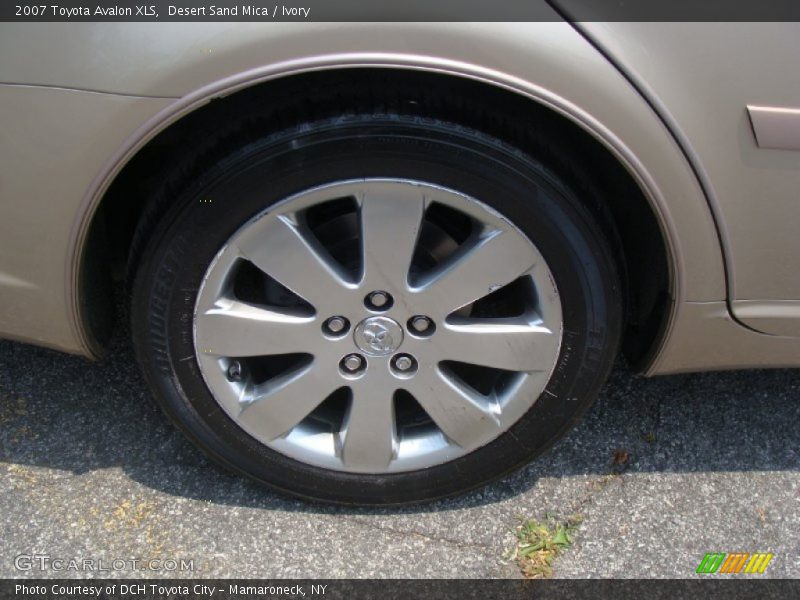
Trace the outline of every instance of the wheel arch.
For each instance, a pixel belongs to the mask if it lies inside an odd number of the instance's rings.
[[[84,217],[75,231],[69,264],[72,287],[69,306],[78,329],[78,337],[91,355],[100,355],[112,323],[113,297],[102,283],[112,266],[120,267],[120,247],[124,250],[135,244],[134,229],[147,207],[136,179],[148,163],[175,164],[177,141],[199,123],[210,125],[209,115],[234,109],[248,94],[263,97],[308,85],[314,78],[336,76],[355,80],[374,73],[401,81],[439,81],[439,94],[452,83],[475,92],[477,98],[498,100],[494,108],[519,121],[534,117],[561,131],[569,131],[575,143],[595,161],[594,175],[604,180],[611,224],[621,238],[620,259],[629,278],[628,291],[639,296],[631,297],[626,351],[638,364],[646,365],[660,346],[674,316],[676,301],[683,296],[679,245],[665,200],[646,169],[628,147],[590,114],[552,92],[509,76],[465,64],[414,57],[362,56],[284,64],[227,78],[187,95],[142,125],[108,163],[86,194]],[[648,264],[658,264],[657,268],[647,269]],[[109,248],[115,260],[109,261]]]

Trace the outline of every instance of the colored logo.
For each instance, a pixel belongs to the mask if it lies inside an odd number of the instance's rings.
[[[727,573],[732,574],[763,574],[774,555],[771,553],[706,553],[695,571],[699,574]]]

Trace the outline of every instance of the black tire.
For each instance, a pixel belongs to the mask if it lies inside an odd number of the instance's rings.
[[[607,377],[616,355],[622,319],[620,283],[607,229],[573,190],[574,182],[563,181],[538,160],[496,139],[464,127],[437,120],[391,115],[353,115],[306,123],[264,137],[232,151],[220,151],[211,168],[202,168],[174,191],[169,207],[148,234],[132,290],[132,329],[138,359],[154,395],[168,415],[189,438],[220,464],[279,490],[309,499],[346,504],[374,505],[412,503],[455,495],[485,484],[524,465],[564,434],[590,405]],[[519,421],[494,441],[453,461],[419,471],[382,475],[367,475],[329,470],[301,463],[271,449],[252,438],[227,416],[208,390],[193,354],[193,311],[199,285],[214,256],[239,227],[268,206],[302,190],[334,181],[366,177],[405,177],[448,187],[484,201],[511,221],[532,240],[549,265],[561,297],[564,329],[561,351],[546,390]]]

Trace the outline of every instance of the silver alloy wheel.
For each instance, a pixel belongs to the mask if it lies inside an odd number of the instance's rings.
[[[241,227],[215,257],[201,284],[194,311],[194,345],[200,370],[216,401],[234,422],[263,444],[298,461],[335,470],[365,473],[384,473],[416,470],[447,462],[493,441],[523,416],[545,389],[559,354],[562,332],[561,304],[551,272],[533,243],[510,222],[484,203],[452,190],[416,181],[396,179],[347,180],[307,190],[280,202]]]

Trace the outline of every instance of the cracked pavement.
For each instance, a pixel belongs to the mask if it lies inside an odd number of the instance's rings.
[[[12,342],[0,342],[0,574],[4,577],[77,576],[74,572],[15,570],[16,555],[38,553],[64,558],[123,559],[180,558],[193,560],[194,572],[107,572],[101,576],[309,577],[519,577],[517,567],[503,555],[514,545],[513,528],[524,518],[566,517],[580,512],[584,518],[574,543],[555,564],[556,577],[691,577],[705,552],[775,552],[765,577],[800,577],[800,371],[784,370],[701,374],[642,379],[619,367],[583,422],[544,456],[509,478],[460,498],[404,509],[346,509],[308,504],[278,495],[212,465],[167,422],[148,397],[128,346],[120,333],[110,355],[100,363]],[[629,456],[626,464],[614,465],[614,454]]]

